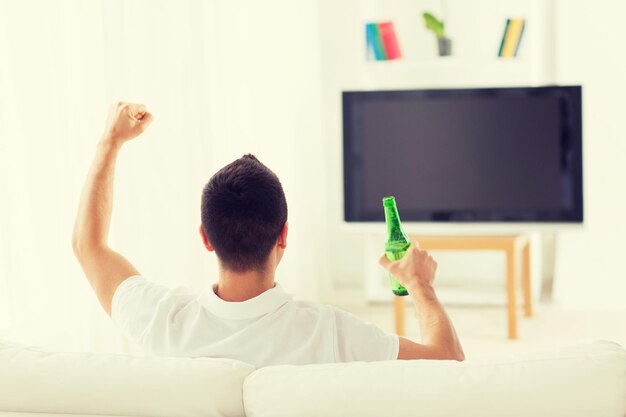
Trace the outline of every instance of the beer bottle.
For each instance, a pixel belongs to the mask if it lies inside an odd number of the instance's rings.
[[[410,245],[410,241],[402,229],[400,220],[394,196],[383,197],[383,204],[388,234],[388,239],[385,245],[385,253],[388,260],[395,261],[401,259]],[[396,296],[404,296],[408,295],[408,291],[390,274],[389,275],[392,291]]]

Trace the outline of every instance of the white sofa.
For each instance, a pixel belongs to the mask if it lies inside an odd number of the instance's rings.
[[[268,367],[256,370],[250,365],[234,360],[138,357],[123,355],[76,353],[55,353],[0,341],[0,417],[94,416],[197,417],[205,416],[294,417],[321,416],[397,416],[564,417],[624,417],[626,413],[626,353],[621,346],[610,342],[601,342],[527,354],[515,357],[488,361],[408,361]]]

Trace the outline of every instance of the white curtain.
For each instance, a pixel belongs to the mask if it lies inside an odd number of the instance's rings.
[[[290,238],[288,252],[276,278],[290,291],[305,299],[317,299],[317,280],[327,272],[325,232],[325,150],[319,134],[320,97],[316,6],[314,1],[168,1],[0,0],[0,336],[59,349],[113,351],[130,348],[103,313],[71,252],[71,232],[80,191],[111,103],[121,100],[143,102],[156,117],[148,132],[123,148],[118,164],[111,241],[113,247],[128,257],[146,277],[170,286],[182,285],[203,291],[216,279],[215,259],[201,247],[198,232],[201,188],[216,169],[247,152],[253,152],[282,178],[290,207]]]

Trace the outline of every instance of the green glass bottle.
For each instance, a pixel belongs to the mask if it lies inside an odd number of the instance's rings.
[[[410,241],[402,229],[400,220],[394,196],[383,197],[383,204],[388,233],[388,239],[385,245],[385,253],[387,258],[392,261],[396,261],[402,258],[410,245]],[[408,295],[408,291],[389,273],[390,281],[393,293],[398,296],[404,296]]]

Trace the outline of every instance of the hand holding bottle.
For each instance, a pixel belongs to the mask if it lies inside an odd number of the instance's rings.
[[[429,254],[426,250],[420,250],[418,243],[412,243],[402,258],[397,261],[391,261],[383,254],[378,262],[392,275],[396,278],[399,283],[406,288],[408,292],[412,295],[427,293],[431,291],[437,267],[437,263]]]

